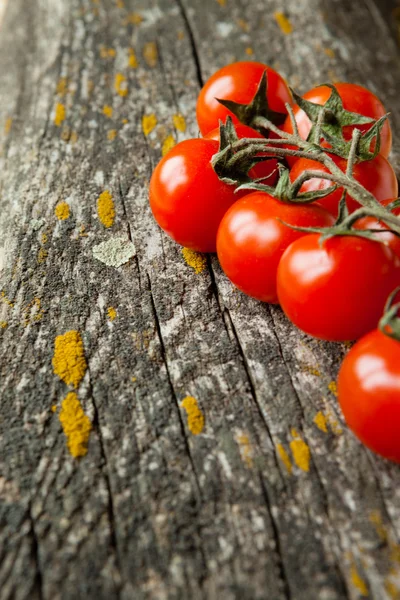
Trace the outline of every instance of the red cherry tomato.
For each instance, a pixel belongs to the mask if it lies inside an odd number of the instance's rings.
[[[390,338],[376,328],[358,341],[347,354],[340,369],[338,381],[338,397],[344,416],[349,427],[362,442],[371,449],[384,457],[394,461],[400,464],[400,342]]]
[[[334,219],[330,214],[317,204],[291,205],[282,203],[265,192],[254,192],[236,202],[227,212],[221,222],[217,237],[217,253],[222,268],[231,281],[241,290],[247,294],[265,302],[277,303],[276,278],[279,261],[285,249],[295,240],[307,234],[289,228],[278,220],[297,226],[308,226],[327,227],[333,225]]]
[[[390,197],[396,197],[398,193],[398,183],[395,172],[389,162],[383,156],[378,155],[374,160],[361,162],[355,164],[353,172],[355,179],[374,195],[377,200],[381,202]],[[302,158],[295,163],[290,172],[290,178],[293,183],[305,170],[313,170],[325,172],[330,172],[325,166],[315,161]],[[317,201],[335,216],[337,216],[339,203],[343,192],[343,188],[338,188],[326,197]],[[300,192],[307,192],[326,189],[334,185],[333,182],[322,179],[314,178],[305,182],[301,188]],[[348,194],[346,200],[349,212],[353,212],[361,206]],[[332,155],[335,164],[345,173],[347,165],[346,160]]]
[[[198,125],[203,136],[218,126],[220,120],[225,121],[229,114],[236,124],[238,119],[226,108],[219,103],[215,98],[230,100],[243,104],[247,104],[251,102],[256,92],[264,71],[267,70],[268,86],[267,96],[270,109],[274,111],[286,114],[285,103],[292,103],[292,98],[288,86],[282,77],[273,69],[262,63],[242,61],[230,64],[220,69],[206,82],[199,95],[196,109]]]
[[[278,161],[274,158],[268,158],[269,155],[266,155],[266,160],[258,164],[249,171],[249,176],[255,179],[262,179],[261,183],[272,186],[274,186],[279,178]],[[263,135],[257,131],[245,125],[238,123],[240,124],[234,125],[239,139],[248,138],[266,139]],[[219,142],[220,138],[219,127],[214,129],[204,136],[204,139],[211,139]]]
[[[151,178],[149,194],[151,209],[158,224],[179,244],[201,252],[216,252],[216,235],[219,224],[226,211],[245,192],[234,194],[234,188],[219,180],[210,163],[212,156],[218,152],[218,143],[212,140],[193,139],[180,142],[164,156],[155,169]]]
[[[391,227],[373,217],[366,217],[361,219],[360,219],[354,224],[354,228],[363,230],[368,229],[378,229],[382,231],[382,233],[376,233],[375,236],[383,243],[384,243],[393,250],[396,254],[400,256],[400,237],[389,230]],[[400,207],[392,209],[391,213],[400,217]],[[382,205],[386,206],[395,200],[393,199],[382,201]]]
[[[343,106],[345,110],[357,113],[376,120],[385,115],[387,111],[381,101],[372,92],[360,85],[349,83],[337,83],[335,86],[343,102]],[[332,93],[329,87],[323,85],[314,88],[305,93],[303,98],[318,105],[324,105]],[[296,105],[293,109],[300,136],[306,140],[311,128],[311,122],[305,112]],[[386,157],[389,155],[392,144],[392,134],[390,125],[387,120],[382,128],[380,153]],[[350,140],[352,136],[352,132],[354,128],[360,129],[363,133],[371,128],[371,124],[365,124],[363,125],[347,126],[343,128],[343,134],[346,140]],[[294,133],[289,116],[281,128],[288,133]],[[291,166],[297,159],[289,156],[288,161]]]
[[[328,239],[320,246],[320,234],[312,234],[303,237],[292,243],[284,253],[278,267],[277,283],[278,299],[285,313],[294,324],[302,330],[315,337],[333,341],[344,341],[356,339],[375,328],[383,311],[388,296],[400,283],[400,258],[392,250],[377,242],[353,236],[339,236]]]

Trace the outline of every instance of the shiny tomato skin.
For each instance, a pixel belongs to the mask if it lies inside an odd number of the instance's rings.
[[[298,226],[311,226],[324,227],[331,226],[335,220],[330,214],[317,204],[291,205],[283,203],[264,192],[254,192],[237,201],[227,212],[221,222],[217,237],[217,252],[220,263],[225,273],[235,286],[248,295],[262,301],[274,303],[278,302],[276,287],[276,278],[279,261],[284,251],[293,241],[307,234],[292,229],[277,220]]]
[[[360,339],[351,349],[346,356],[340,368],[338,380],[338,394],[339,402],[348,426],[361,441],[373,451],[388,459],[400,463],[400,342],[390,338],[377,329],[375,329]]]
[[[377,96],[367,89],[357,84],[349,83],[336,83],[335,86],[343,102],[344,109],[374,119],[378,119],[385,115],[387,111],[382,103]],[[331,90],[326,86],[319,86],[310,90],[303,95],[303,98],[318,105],[324,105],[330,96]],[[300,136],[306,140],[311,128],[311,122],[306,114],[299,106],[295,105],[293,109]],[[392,144],[392,133],[390,125],[386,120],[381,133],[381,143],[380,152],[383,156],[388,157]],[[360,129],[363,133],[371,128],[370,124],[343,127],[343,134],[346,140],[350,140],[352,136],[352,132],[354,128]],[[289,117],[287,117],[282,129],[288,133],[293,133],[292,125]],[[288,161],[291,166],[297,159],[289,158]]]
[[[286,315],[297,327],[310,335],[321,339],[333,341],[347,341],[356,339],[375,328],[382,314],[388,296],[400,283],[400,258],[383,244],[354,236],[336,236],[325,241],[320,246],[320,234],[311,234],[294,241],[284,253],[278,267],[277,283],[278,299]]]
[[[353,172],[355,179],[374,195],[380,203],[390,197],[396,197],[398,193],[398,183],[396,175],[390,163],[382,155],[378,155],[374,160],[361,162],[355,164]],[[300,158],[293,166],[290,171],[290,178],[293,183],[305,170],[311,170],[325,172],[330,172],[327,168],[319,163],[308,159]],[[335,216],[337,216],[339,203],[343,192],[343,188],[338,188],[326,197],[317,201]],[[323,179],[314,178],[305,182],[301,188],[300,192],[306,192],[326,189],[334,185],[333,182]],[[361,207],[348,193],[346,201],[350,213]],[[335,164],[345,173],[347,165],[346,160],[332,155]]]
[[[225,212],[245,192],[234,194],[234,187],[221,182],[211,166],[211,158],[218,150],[218,143],[212,140],[192,139],[181,142],[171,149],[159,162],[151,177],[149,195],[151,209],[156,220],[160,227],[177,242],[184,246],[200,252],[215,252],[217,228]]]
[[[203,136],[213,129],[219,126],[219,120],[225,122],[228,115],[232,117],[234,124],[238,122],[237,118],[226,108],[219,103],[215,98],[230,100],[243,104],[247,104],[251,102],[256,92],[264,71],[267,70],[268,86],[267,96],[270,109],[287,115],[285,103],[291,103],[292,99],[290,91],[284,79],[272,68],[262,63],[245,61],[228,64],[219,70],[210,77],[200,92],[197,103],[196,111],[199,128]]]
[[[354,224],[354,228],[363,230],[368,229],[378,229],[382,231],[382,233],[374,233],[375,237],[380,241],[388,245],[396,254],[400,256],[400,237],[390,231],[389,232],[390,226],[389,226],[373,217],[365,217],[360,219]],[[391,211],[393,214],[400,217],[400,207],[399,207]],[[382,202],[382,206],[386,206],[395,200],[392,198]]]
[[[249,171],[249,176],[255,179],[262,179],[261,183],[268,185],[273,186],[277,183],[279,177],[278,160],[274,158],[269,158],[266,154],[266,160],[258,164]],[[247,138],[266,139],[262,134],[246,125],[240,123],[234,126],[239,139]],[[219,142],[220,140],[219,127],[214,129],[204,136],[204,139],[211,139]]]

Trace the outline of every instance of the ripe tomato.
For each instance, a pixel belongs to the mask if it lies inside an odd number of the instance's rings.
[[[338,397],[346,421],[350,428],[361,441],[371,449],[384,457],[394,461],[400,463],[400,342],[390,338],[376,328],[358,341],[347,354],[340,369],[338,381]]]
[[[395,172],[389,162],[383,156],[378,155],[374,160],[355,163],[353,172],[354,178],[373,194],[378,201],[382,201],[390,197],[396,197],[398,193],[398,184]],[[325,166],[315,161],[302,158],[295,163],[290,172],[290,178],[293,183],[305,170],[313,170],[325,172],[330,172]],[[335,216],[337,216],[339,203],[343,192],[343,188],[339,188],[325,197],[317,201]],[[305,182],[301,188],[300,192],[306,192],[326,189],[334,185],[333,182],[322,179],[314,178]],[[350,213],[361,206],[348,193],[346,201]],[[332,155],[335,164],[345,173],[347,165],[346,160]]]
[[[400,258],[391,250],[378,242],[352,236],[336,236],[325,241],[320,246],[320,234],[311,234],[298,239],[289,246],[282,257],[278,267],[277,284],[278,299],[285,313],[294,324],[302,330],[315,337],[333,341],[344,341],[356,339],[375,328],[383,311],[388,296],[400,283]]]
[[[269,155],[266,155],[266,160],[258,164],[249,171],[249,176],[255,179],[262,179],[261,183],[272,186],[274,186],[279,178],[278,161],[274,158],[268,158]],[[239,139],[248,138],[266,139],[263,135],[257,131],[240,123],[234,126]],[[204,136],[205,139],[210,139],[218,141],[220,140],[219,127],[214,129]]]
[[[234,188],[219,180],[210,163],[212,157],[218,150],[218,143],[212,140],[193,139],[180,142],[164,156],[155,169],[151,177],[149,195],[152,212],[158,224],[178,243],[194,250],[202,252],[215,252],[217,228],[225,212],[244,192],[235,195]]]
[[[221,222],[217,237],[217,253],[222,268],[231,281],[241,290],[247,294],[265,302],[277,303],[276,278],[279,261],[284,251],[293,241],[307,234],[291,229],[278,220],[297,226],[308,226],[327,227],[332,225],[334,221],[333,216],[316,204],[292,205],[286,204],[263,192],[254,192],[237,201],[227,212]]]
[[[247,104],[251,102],[256,92],[264,71],[267,70],[268,86],[267,96],[270,109],[274,111],[286,114],[285,103],[292,103],[292,98],[288,86],[282,77],[273,69],[262,63],[242,61],[230,64],[220,69],[206,82],[199,95],[196,110],[198,123],[202,136],[218,126],[220,120],[225,121],[229,114],[236,124],[238,119],[226,108],[219,103],[215,98],[230,100],[243,104]]]
[[[337,83],[335,86],[342,100],[344,109],[376,120],[385,115],[387,111],[381,101],[372,92],[360,85],[349,83]],[[319,105],[324,105],[332,93],[329,87],[323,85],[313,88],[304,94],[302,98]],[[300,136],[306,140],[311,128],[311,122],[305,112],[296,105],[293,109]],[[386,157],[389,155],[392,144],[392,134],[390,125],[387,120],[382,128],[380,153]],[[371,128],[371,124],[365,124],[363,125],[351,125],[343,128],[343,134],[346,140],[350,140],[352,136],[352,132],[354,128],[360,129],[363,133]],[[281,128],[288,133],[294,133],[289,116]],[[297,159],[289,156],[288,161],[291,166]]]
[[[375,234],[377,239],[391,248],[394,252],[400,256],[400,237],[388,230],[391,227],[373,217],[366,217],[361,219],[360,219],[354,224],[354,228],[363,230],[368,229],[378,229],[383,232]],[[399,207],[391,211],[391,213],[400,217],[400,207]],[[395,199],[390,199],[382,202],[385,207]]]

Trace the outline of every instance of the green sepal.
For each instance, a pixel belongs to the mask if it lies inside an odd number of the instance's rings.
[[[253,182],[254,181],[248,174],[251,169],[258,164],[275,157],[271,155],[263,156],[249,156],[242,159],[236,164],[234,168],[229,168],[229,162],[235,154],[232,146],[239,140],[233,121],[229,115],[226,120],[225,125],[221,120],[219,125],[220,141],[218,154],[214,155],[211,162],[214,170],[221,181],[230,185],[239,185]]]
[[[307,140],[319,143],[320,140],[315,140],[316,131],[316,127],[321,111],[324,111],[324,118],[321,124],[321,131],[340,140],[344,139],[343,138],[342,128],[346,126],[373,123],[374,119],[349,111],[344,109],[342,100],[336,88],[331,84],[327,83],[317,87],[327,87],[331,89],[331,94],[327,101],[323,106],[306,100],[291,90],[294,98],[299,107],[306,113],[312,123],[312,127]]]
[[[295,195],[293,191],[293,184],[291,183],[289,175],[290,171],[282,165],[278,165],[280,170],[280,176],[275,188],[261,183],[262,180],[253,181],[249,183],[245,183],[239,186],[236,191],[243,190],[253,190],[266,192],[283,202],[299,204],[311,203],[327,196],[337,189],[337,184],[323,190],[318,190],[314,192],[306,192]]]
[[[391,293],[388,299],[384,310],[384,314],[378,325],[379,330],[385,335],[400,342],[400,317],[398,316],[400,312],[400,301],[396,303],[396,297],[400,292],[400,285]]]
[[[271,110],[268,103],[267,94],[268,83],[267,78],[267,71],[265,70],[263,74],[254,97],[252,101],[248,104],[241,104],[228,99],[222,99],[216,98],[216,100],[234,114],[238,119],[242,123],[258,130],[259,128],[253,125],[254,118],[259,117],[264,117],[276,125],[282,125],[286,118],[286,113],[281,113]]]
[[[357,149],[357,159],[362,162],[372,160],[379,154],[381,145],[381,131],[389,115],[385,115],[378,120],[374,122],[372,126],[365,132],[361,134]],[[352,143],[343,139],[339,139],[335,136],[331,135],[326,131],[320,131],[323,138],[330,146],[326,151],[342,158],[347,159],[349,155]],[[371,144],[375,138],[376,139],[375,149],[371,152]]]

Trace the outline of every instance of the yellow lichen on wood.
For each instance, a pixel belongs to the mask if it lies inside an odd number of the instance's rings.
[[[254,51],[252,47],[248,47],[245,49],[245,53],[249,56],[252,56],[254,53]]]
[[[70,208],[68,204],[64,200],[56,205],[54,212],[58,220],[65,220],[69,218],[70,214]]]
[[[327,56],[333,59],[334,57],[335,59],[335,51],[331,48],[327,47],[323,49],[325,50],[324,51]]]
[[[293,30],[293,29],[292,25],[287,17],[283,12],[277,11],[274,13],[274,17],[276,21],[282,32],[286,35],[290,34]]]
[[[239,450],[240,452],[241,458],[248,468],[252,468],[254,466],[253,457],[253,449],[249,438],[247,434],[241,433],[236,436],[236,440],[239,446]]]
[[[127,96],[128,92],[127,83],[126,77],[121,73],[117,73],[115,76],[114,81],[114,88],[117,93],[122,97],[123,97]]]
[[[387,594],[391,600],[400,600],[400,589],[391,581],[387,578],[384,585],[385,586],[385,590]]]
[[[37,259],[38,263],[41,264],[46,261],[48,255],[48,251],[43,248],[40,248]]]
[[[370,512],[369,517],[370,522],[374,525],[377,534],[382,542],[386,542],[388,538],[388,533],[386,528],[383,522],[382,516],[379,510],[374,510]]]
[[[319,369],[315,366],[310,365],[306,364],[304,364],[300,367],[302,371],[318,377],[319,376],[321,376],[321,373]]]
[[[315,416],[313,420],[313,421],[319,429],[325,433],[328,433],[327,421],[325,415],[321,412],[323,411],[319,411]]]
[[[41,244],[45,245],[47,242],[48,241],[48,237],[46,233],[42,233],[41,238]]]
[[[107,312],[108,318],[112,321],[116,318],[117,314],[117,312],[115,308],[113,307],[108,307]]]
[[[11,117],[8,117],[5,122],[4,129],[4,130],[5,135],[8,135],[10,131],[12,126],[13,120]]]
[[[226,0],[216,0],[220,6],[224,7],[225,5],[226,7]]]
[[[189,429],[193,435],[198,435],[203,431],[205,419],[203,414],[198,405],[197,401],[194,397],[188,396],[181,401],[181,407],[184,408],[187,414],[187,424]]]
[[[111,118],[112,118],[113,113],[113,109],[112,106],[108,105],[104,105],[103,108],[103,113],[106,117]]]
[[[186,131],[186,122],[184,117],[180,114],[174,114],[172,118],[175,129],[183,133]]]
[[[55,404],[51,406],[51,410],[54,414],[57,410],[57,405]]]
[[[332,394],[336,396],[338,395],[337,390],[337,385],[335,381],[331,381],[327,386],[329,390]]]
[[[135,69],[138,67],[138,61],[136,55],[136,54],[133,48],[129,48],[128,53],[129,51],[128,63],[129,67]]]
[[[68,79],[65,77],[61,77],[58,82],[57,84],[56,93],[61,97],[65,96],[68,90]]]
[[[114,58],[116,55],[116,50],[112,48],[108,48],[103,46],[100,49],[100,54],[101,58],[105,59],[106,58]]]
[[[277,445],[276,443],[276,449],[279,456],[281,460],[289,474],[293,473],[292,472],[292,466],[289,455],[288,454],[282,444],[278,443]]]
[[[45,312],[41,306],[41,298],[35,297],[26,307],[23,312],[24,316],[23,322],[23,326],[26,327],[32,323],[32,322],[36,322],[40,321],[43,317]]]
[[[248,22],[241,18],[238,18],[237,21],[238,26],[243,30],[243,31],[248,32],[250,28]]]
[[[12,308],[14,307],[14,302],[11,301],[6,295],[4,291],[1,291],[1,292],[0,296],[3,302]]]
[[[131,382],[135,383],[137,381],[137,377],[133,376],[131,378]]]
[[[8,322],[4,321],[0,321],[0,328],[2,329],[6,329],[8,325]]]
[[[366,597],[369,595],[368,588],[365,581],[363,580],[358,572],[356,565],[353,564],[351,568],[350,573],[351,580],[355,588],[357,589],[361,596]]]
[[[294,429],[292,429],[291,434],[294,439],[290,442],[290,446],[293,456],[294,461],[298,468],[305,472],[308,472],[310,467],[310,450],[307,444],[301,439],[299,433]]]
[[[111,227],[113,225],[115,218],[115,208],[113,198],[110,192],[106,190],[99,197],[97,201],[97,211],[99,219],[103,225],[107,228]]]
[[[113,130],[109,130],[107,134],[107,139],[110,141],[112,141],[116,138],[118,133],[116,129],[111,129]]]
[[[147,136],[153,131],[157,124],[157,119],[155,114],[151,114],[147,115],[143,115],[142,120],[142,129],[145,136]]]
[[[344,432],[337,418],[331,409],[326,410],[326,418],[332,432],[336,435],[340,435]]]
[[[141,24],[143,20],[143,18],[140,14],[136,12],[131,12],[133,13],[128,14],[124,21],[124,25],[132,24],[137,26]]]
[[[85,374],[87,367],[82,338],[79,332],[75,330],[71,330],[55,338],[54,351],[52,362],[54,373],[63,381],[67,384],[77,388]]]
[[[148,42],[144,45],[143,50],[143,56],[147,64],[151,67],[155,67],[157,63],[158,59],[158,51],[157,46],[155,42]]]
[[[206,269],[207,263],[206,257],[202,254],[191,249],[187,248],[182,248],[182,254],[185,261],[188,265],[194,269],[197,274],[202,273]]]
[[[60,127],[66,117],[66,110],[64,104],[61,103],[57,103],[55,109],[54,124],[58,127]]]
[[[61,404],[61,409],[59,417],[64,433],[67,438],[67,444],[70,454],[75,458],[82,457],[86,455],[88,448],[88,443],[92,425],[90,419],[84,412],[81,404],[75,392],[69,392]]]
[[[164,156],[174,147],[176,143],[174,138],[172,135],[168,135],[163,142],[161,152],[162,152],[162,156]]]

